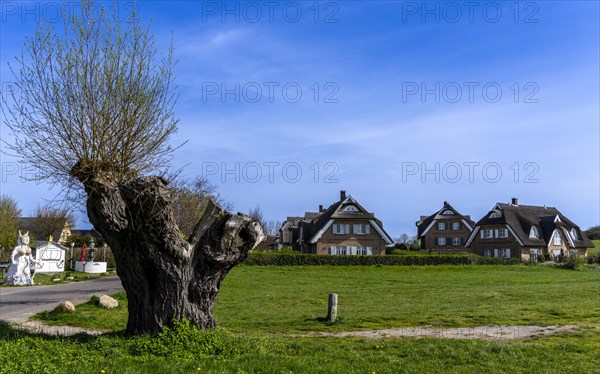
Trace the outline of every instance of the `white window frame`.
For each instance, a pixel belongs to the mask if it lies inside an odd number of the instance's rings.
[[[348,251],[348,247],[346,246],[332,246],[330,249],[330,254],[333,255],[347,255]]]
[[[574,240],[578,240],[578,237],[577,232],[575,228],[571,228],[570,233],[572,239]]]
[[[446,223],[444,222],[439,222],[438,221],[437,226],[438,231],[442,231],[446,230]]]
[[[446,238],[444,237],[439,237],[437,238],[436,239],[437,245],[438,245],[442,246],[447,245],[446,242]]]
[[[350,234],[350,225],[348,224],[333,224],[333,234],[340,235]]]
[[[489,217],[490,218],[500,218],[500,214],[497,212],[492,212]]]
[[[497,232],[497,238],[508,238],[508,229],[504,228],[505,229],[498,229]]]
[[[560,233],[557,231],[556,230],[553,236],[553,245],[562,245],[562,238],[560,237]]]
[[[569,252],[569,256],[572,258],[576,259],[578,256],[578,251],[574,249],[570,249]]]
[[[342,211],[347,212],[360,212],[360,210],[354,205],[348,205],[342,209]]]
[[[461,238],[459,237],[453,237],[452,240],[452,245],[456,246],[461,245]]]
[[[510,258],[510,248],[503,248],[498,250],[498,257],[505,258]]]
[[[443,211],[442,215],[454,215],[454,212],[452,210],[446,209],[448,210]]]
[[[372,255],[372,247],[370,246],[357,246],[356,249],[356,255],[364,255],[362,256]]]
[[[352,226],[352,230],[353,234],[360,235],[369,235],[370,233],[370,224],[353,224]]]
[[[530,230],[529,237],[532,238],[539,238],[539,233],[536,227],[534,226],[532,226]]]
[[[538,262],[540,253],[540,250],[538,249],[530,249],[530,261],[537,262]]]
[[[492,239],[494,233],[492,229],[484,229],[482,230],[481,231],[481,238],[484,239]]]
[[[488,248],[487,248],[483,250],[484,256],[485,257],[493,257],[493,250]]]
[[[452,230],[456,231],[460,230],[460,222],[453,222],[452,225]]]

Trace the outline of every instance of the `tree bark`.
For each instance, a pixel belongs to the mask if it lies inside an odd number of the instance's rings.
[[[216,327],[213,311],[213,306],[223,279],[234,266],[244,260],[255,246],[265,238],[261,226],[248,217],[240,214],[234,215],[223,210],[211,201],[187,241],[183,238],[177,226],[172,209],[171,193],[163,179],[158,177],[135,177],[123,182],[111,182],[110,176],[83,177],[74,170],[73,174],[83,182],[87,193],[87,210],[90,221],[111,247],[116,261],[117,271],[127,295],[129,316],[126,331],[130,334],[149,333],[155,335],[174,320],[187,319],[202,329]]]

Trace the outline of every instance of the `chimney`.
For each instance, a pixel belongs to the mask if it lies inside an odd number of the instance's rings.
[[[448,205],[449,205],[447,201],[444,201],[443,205],[444,203],[444,207],[448,207]]]
[[[518,199],[515,197],[513,197],[512,200],[512,205],[517,206],[518,206]]]
[[[342,200],[342,201],[346,199],[346,192],[345,190],[341,190],[340,193],[340,200]]]
[[[324,205],[319,205],[319,212],[323,212],[324,211],[323,206]]]

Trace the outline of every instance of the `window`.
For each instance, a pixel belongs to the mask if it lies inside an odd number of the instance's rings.
[[[577,240],[578,240],[578,237],[577,232],[575,228],[573,228],[570,230],[570,234],[572,238],[572,239]]]
[[[493,238],[493,230],[491,229],[485,229],[481,231],[481,238],[485,239],[489,239]]]
[[[440,222],[436,225],[438,226],[438,230],[446,230],[446,224],[444,222]]]
[[[452,223],[452,230],[460,230],[460,224],[459,222],[456,222]]]
[[[562,240],[558,231],[555,231],[554,235],[553,236],[553,244],[556,245],[562,245]]]
[[[336,234],[349,234],[350,232],[350,225],[348,224],[333,224],[333,233]]]
[[[497,212],[492,212],[489,217],[490,218],[500,218],[500,214]]]
[[[532,226],[530,230],[529,237],[532,238],[539,238],[539,233],[536,227],[534,226]]]
[[[349,205],[341,209],[345,212],[359,212],[359,210],[356,206],[352,205]]]
[[[356,247],[356,254],[359,255],[371,255],[372,253],[372,247],[370,246],[358,246],[360,247]]]
[[[461,238],[459,237],[455,237],[453,238],[452,239],[452,245],[458,246],[456,245],[461,245]]]
[[[508,229],[498,229],[497,232],[497,237],[500,238],[507,238],[508,236]]]
[[[347,247],[345,246],[334,246],[330,248],[330,254],[333,255],[347,255]]]
[[[510,249],[500,249],[499,252],[499,257],[504,258],[510,258]]]
[[[446,210],[441,214],[446,215],[452,215],[454,214],[453,211],[449,210]]]
[[[569,249],[569,254],[571,258],[576,259],[578,256],[578,254],[577,250],[571,249],[570,251]]]
[[[372,246],[332,246],[330,249],[330,254],[333,255],[372,255]]]
[[[370,234],[370,224],[353,224],[353,233],[356,234],[361,235]]]
[[[437,239],[437,244],[440,245],[446,245],[446,238],[444,237],[440,237],[438,238]]]
[[[493,253],[493,250],[491,249],[484,249],[484,256],[487,257],[492,257]]]
[[[540,250],[538,249],[530,249],[530,261],[537,262],[539,258],[540,252]]]

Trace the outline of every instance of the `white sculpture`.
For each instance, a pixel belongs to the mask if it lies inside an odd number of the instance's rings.
[[[30,266],[39,263],[32,256],[32,252],[29,246],[29,232],[22,234],[19,230],[17,244],[11,254],[11,261],[10,266],[6,275],[4,284],[9,285],[9,284],[16,285],[29,285],[33,284],[33,276],[31,273]]]

